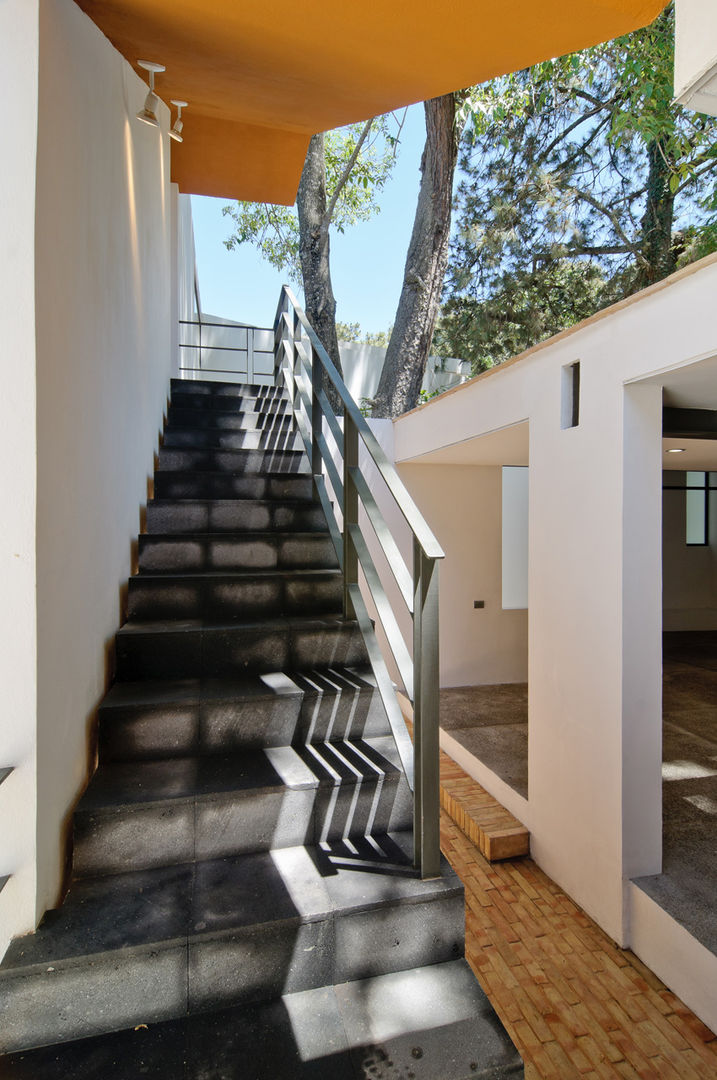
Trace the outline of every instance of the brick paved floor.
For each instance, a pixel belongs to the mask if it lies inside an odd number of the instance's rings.
[[[442,848],[466,887],[466,956],[524,1059],[527,1080],[559,1080],[611,1078],[654,1080],[717,1080],[717,1038],[629,951],[622,950],[528,858],[489,864],[462,831],[442,812]]]

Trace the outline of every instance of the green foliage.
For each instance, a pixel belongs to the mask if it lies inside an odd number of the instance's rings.
[[[359,323],[347,323],[337,322],[336,327],[338,340],[343,342],[364,344],[386,348],[390,339],[393,326],[389,327],[387,331],[369,332],[364,332]]]
[[[365,124],[355,124],[326,133],[324,141],[327,197],[329,204],[336,189],[341,188],[329,223],[340,233],[358,222],[367,220],[379,212],[378,195],[390,177],[395,162],[401,123],[392,114],[375,118],[370,131],[348,176],[344,175]],[[302,284],[299,256],[299,232],[296,208],[245,202],[236,202],[223,208],[223,212],[233,223],[233,232],[224,242],[227,249],[232,250],[245,243],[253,244],[273,267],[288,273],[295,283]]]
[[[468,130],[461,162],[464,177],[457,194],[457,226],[449,264],[444,305],[434,350],[468,358],[479,371],[570,325],[717,246],[717,120],[684,109],[672,100],[674,13],[671,5],[648,28],[585,51],[546,62],[474,88],[462,102]]]

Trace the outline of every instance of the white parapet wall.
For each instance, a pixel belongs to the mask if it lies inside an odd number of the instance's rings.
[[[676,100],[697,111],[717,115],[717,4],[712,0],[676,0],[675,67],[674,85]]]
[[[527,618],[529,701],[529,796],[521,816],[531,831],[534,857],[617,941],[627,945],[640,928],[630,925],[629,879],[661,870],[661,790],[662,468],[671,466],[662,455],[662,388],[685,407],[717,408],[717,327],[711,314],[717,285],[717,256],[712,256],[397,420],[394,426],[396,464],[448,555],[441,570],[443,654],[461,618],[462,649],[476,646],[472,680],[461,672],[461,682],[490,683],[507,681],[503,665],[515,652],[492,632],[481,646],[481,618],[489,616],[489,599],[499,613],[500,560],[485,543],[484,520],[496,514],[496,506],[471,475],[490,465],[529,465],[529,612],[501,612]],[[580,362],[578,423],[564,405],[570,367]],[[470,576],[483,562],[493,583],[493,597]],[[469,611],[473,598],[487,600],[484,611]],[[453,532],[464,530],[464,544],[453,542]],[[452,659],[442,655],[442,673]],[[521,449],[520,432],[530,439]]]

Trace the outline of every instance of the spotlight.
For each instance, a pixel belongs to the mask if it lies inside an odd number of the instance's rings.
[[[149,92],[145,100],[144,108],[136,114],[137,118],[151,126],[159,127],[159,123],[157,115],[157,108],[159,100],[154,91],[154,83],[155,73],[160,73],[166,70],[165,66],[154,62],[143,60],[137,60],[138,66],[146,70],[149,74]]]
[[[177,117],[174,124],[169,132],[170,137],[176,141],[181,143],[183,141],[182,132],[183,128],[182,113],[182,109],[187,107],[188,103],[185,101],[171,99],[171,103],[177,107]]]

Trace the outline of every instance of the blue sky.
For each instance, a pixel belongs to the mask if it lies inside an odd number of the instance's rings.
[[[413,223],[419,184],[419,166],[425,138],[424,105],[418,104],[408,110],[401,137],[401,147],[393,174],[380,196],[381,212],[368,222],[358,224],[341,235],[332,232],[331,243],[332,278],[337,302],[337,320],[348,323],[357,321],[365,331],[383,331],[392,324],[398,302],[407,248]],[[248,244],[230,253],[222,244],[230,232],[231,221],[221,214],[228,200],[192,196],[196,251],[202,308],[205,312],[257,325],[272,325],[281,286],[286,278],[262,260],[257,250]]]

